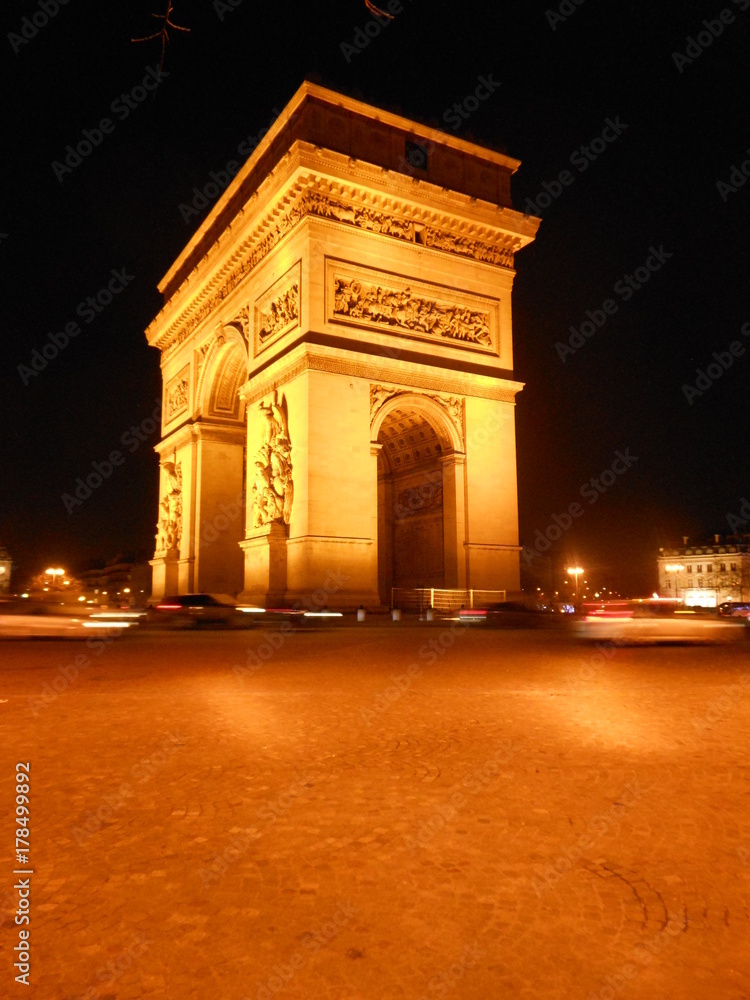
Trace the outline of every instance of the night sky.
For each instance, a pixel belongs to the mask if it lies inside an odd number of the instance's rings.
[[[515,376],[527,386],[518,398],[517,428],[521,541],[529,547],[576,501],[584,512],[549,550],[553,571],[575,559],[596,582],[633,592],[653,590],[657,547],[728,531],[727,519],[750,493],[746,470],[750,360],[749,242],[750,136],[748,57],[750,2],[563,3],[393,0],[394,19],[376,35],[363,0],[333,0],[317,4],[175,0],[173,19],[191,33],[172,32],[159,84],[160,43],[131,43],[157,28],[163,0],[118,5],[46,1],[25,0],[4,7],[5,83],[0,260],[3,277],[3,415],[0,541],[14,556],[18,584],[51,563],[72,567],[120,553],[151,557],[157,510],[158,466],[149,418],[160,398],[159,354],[147,346],[143,331],[161,307],[156,285],[211,208],[193,211],[194,188],[203,188],[268,126],[305,78],[503,151],[523,161],[513,180],[514,207],[543,217],[536,242],[516,256],[514,323]],[[62,497],[115,449],[126,459],[85,502],[67,509]],[[618,451],[636,459],[599,494],[589,482],[612,466]],[[99,142],[76,166],[65,166],[66,149],[100,128]],[[37,354],[67,327],[79,332],[42,368]],[[451,111],[474,93],[483,77],[492,91],[467,118]]]

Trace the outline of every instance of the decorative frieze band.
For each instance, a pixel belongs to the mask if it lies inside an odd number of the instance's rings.
[[[363,194],[352,186],[328,181],[324,178],[310,175],[301,177],[284,198],[259,222],[251,236],[238,246],[227,262],[171,324],[154,344],[168,355],[188,338],[196,327],[217,308],[226,297],[306,215],[333,220],[363,230],[505,268],[512,268],[514,253],[525,241],[520,238],[480,225],[461,225],[447,216],[439,218],[441,225],[436,225],[435,213],[404,204],[394,205],[395,199],[370,193],[368,197],[369,204],[363,204]]]
[[[327,321],[432,340],[447,341],[487,352],[497,353],[498,301],[431,284],[411,281],[392,274],[333,260],[326,259],[326,317]]]

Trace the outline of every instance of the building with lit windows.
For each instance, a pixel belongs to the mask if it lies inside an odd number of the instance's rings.
[[[7,549],[0,545],[0,594],[10,593],[10,581],[12,565],[12,561]]]
[[[683,547],[671,548],[660,548],[657,560],[660,596],[680,598],[688,606],[715,607],[726,601],[750,601],[750,536],[733,537],[725,539],[715,534],[713,543],[690,545],[687,538]]]

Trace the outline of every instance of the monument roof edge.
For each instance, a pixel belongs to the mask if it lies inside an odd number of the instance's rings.
[[[506,168],[514,174],[522,162],[507,155],[397,114],[376,107],[309,81],[303,81],[229,184],[219,197],[211,210],[157,285],[159,292],[163,295],[207,238],[232,201],[295,114],[307,100],[318,100],[403,131],[407,131],[456,151]]]

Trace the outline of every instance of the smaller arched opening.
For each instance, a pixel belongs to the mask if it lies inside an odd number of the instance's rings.
[[[381,601],[390,605],[392,589],[439,588],[453,585],[451,569],[455,562],[455,554],[451,551],[451,538],[446,536],[446,510],[451,511],[455,505],[450,492],[453,484],[445,476],[446,461],[450,462],[457,445],[455,431],[443,411],[435,402],[415,394],[404,394],[384,405],[373,428],[378,454],[378,572]]]
[[[246,514],[246,445],[245,404],[239,390],[247,379],[247,347],[239,332],[229,325],[219,330],[204,360],[199,378],[193,436],[195,452],[195,491],[192,528],[192,556],[194,560],[194,590],[234,594],[243,588],[243,558],[239,543],[244,538]]]

